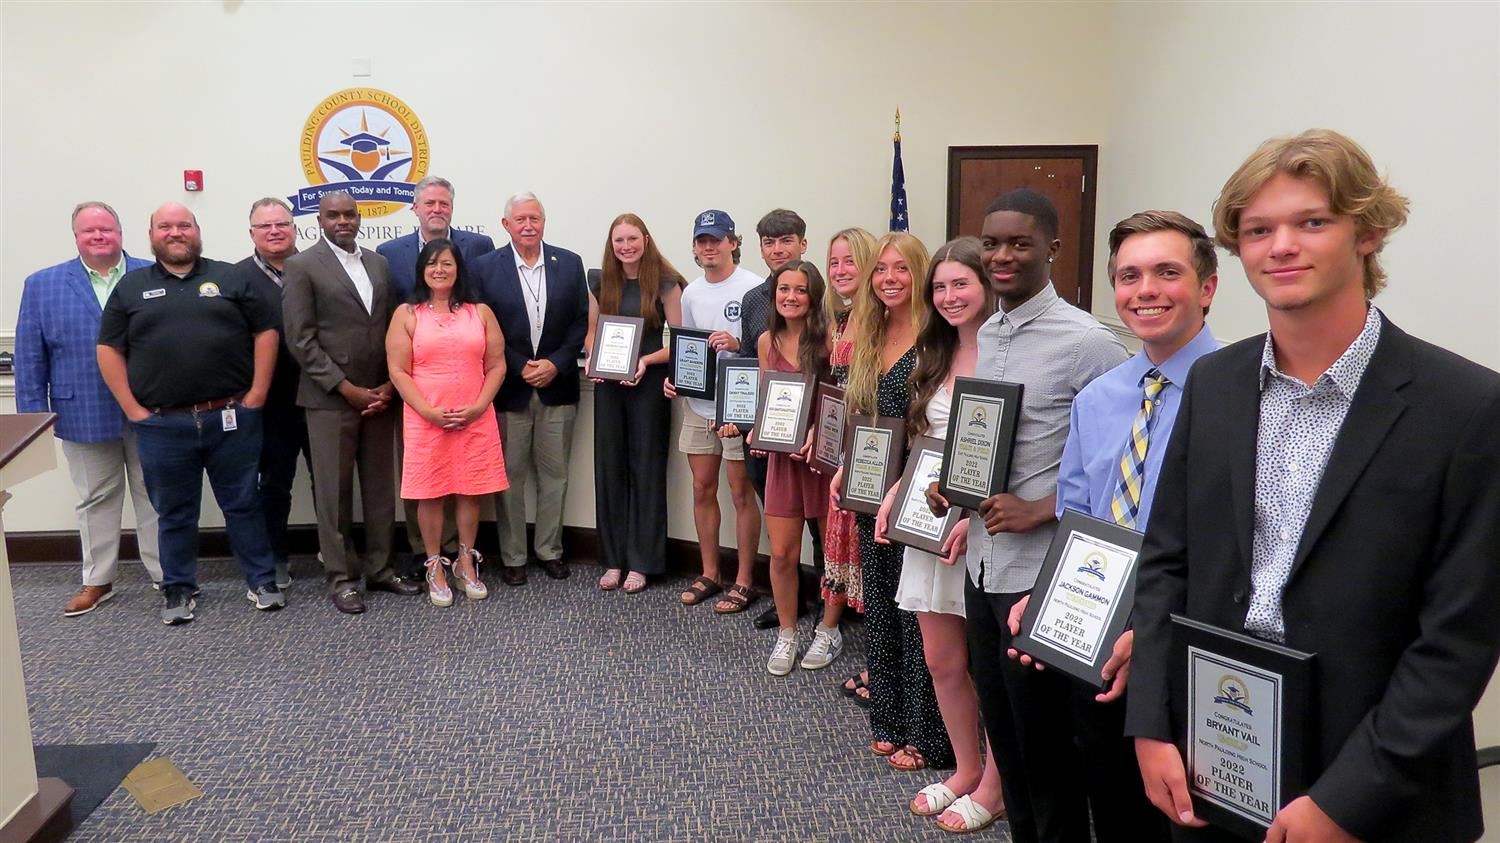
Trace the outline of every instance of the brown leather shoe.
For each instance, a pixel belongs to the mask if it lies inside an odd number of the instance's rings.
[[[70,617],[86,614],[92,611],[102,603],[113,597],[112,584],[107,584],[100,586],[93,586],[85,585],[69,600],[64,609],[64,615]]]
[[[527,574],[525,566],[501,566],[501,579],[509,586],[519,586],[527,583]]]
[[[423,586],[401,577],[392,577],[385,579],[368,581],[367,585],[370,590],[383,591],[403,596],[413,596],[422,594],[426,591]]]
[[[350,587],[345,587],[331,594],[331,602],[340,612],[348,614],[358,614],[366,611],[366,606],[360,593],[357,589]]]
[[[541,565],[548,577],[559,580],[566,579],[570,576],[570,571],[565,562],[561,558],[549,560],[541,560]]]

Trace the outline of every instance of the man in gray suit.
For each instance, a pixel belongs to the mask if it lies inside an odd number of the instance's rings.
[[[306,409],[321,552],[332,601],[339,611],[353,615],[366,611],[359,585],[403,595],[421,594],[422,587],[397,576],[390,566],[395,502],[394,452],[396,415],[391,409],[395,393],[388,376],[384,340],[394,305],[386,258],[357,246],[360,216],[357,204],[347,192],[325,194],[319,202],[318,222],[324,236],[312,247],[287,259],[283,279],[283,319],[289,348],[302,369],[296,402]],[[362,563],[352,544],[354,474],[358,471],[365,528],[365,556]]]

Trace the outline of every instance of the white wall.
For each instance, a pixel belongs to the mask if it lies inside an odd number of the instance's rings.
[[[1500,291],[1495,268],[1495,240],[1500,227],[1500,3],[1124,3],[1115,5],[1108,38],[1112,106],[1106,136],[1101,142],[1095,311],[1113,311],[1105,271],[1108,231],[1115,221],[1144,208],[1180,209],[1211,229],[1210,207],[1224,181],[1261,140],[1314,127],[1334,128],[1358,140],[1411,201],[1410,223],[1394,235],[1382,255],[1391,281],[1376,303],[1404,329],[1492,367],[1500,367]],[[1211,320],[1220,340],[1239,339],[1265,330],[1264,312],[1235,258],[1221,252],[1221,281]]]
[[[893,111],[902,107],[904,153],[914,232],[935,247],[946,226],[946,146],[993,143],[1093,143],[1103,134],[1105,93],[1096,83],[1105,69],[1093,49],[1078,49],[1059,62],[1056,42],[1030,38],[998,49],[1011,31],[1048,32],[1085,46],[1099,43],[1109,17],[1088,4],[558,4],[126,3],[0,3],[3,38],[3,237],[0,241],[0,329],[13,326],[24,275],[73,253],[67,214],[78,200],[97,197],[113,203],[125,219],[127,250],[147,254],[146,216],[162,200],[186,201],[200,217],[207,255],[235,260],[249,253],[244,214],[260,195],[287,195],[305,184],[298,160],[298,134],[313,107],[337,89],[366,85],[394,93],[415,110],[431,139],[432,170],[457,182],[457,224],[483,226],[503,243],[498,221],[505,196],[522,189],[538,192],[549,210],[548,239],[598,263],[609,219],[625,209],[640,212],[678,268],[691,277],[690,225],[698,210],[723,207],[751,237],[758,216],[778,205],[797,209],[810,223],[811,258],[822,262],[827,235],[852,224],[880,232],[887,222]],[[30,485],[6,513],[14,530],[74,530],[71,488],[62,470]],[[591,425],[580,423],[566,523],[592,526]],[[674,453],[670,474],[671,536],[694,539],[686,460]],[[204,169],[206,192],[183,194],[181,170]],[[303,485],[293,518],[310,523],[311,505]],[[355,59],[369,59],[371,76],[353,77]],[[744,261],[754,271],[765,271],[752,244]],[[406,213],[366,222],[410,224]],[[732,519],[726,518],[722,544],[734,545]],[[206,505],[204,524],[222,523]]]

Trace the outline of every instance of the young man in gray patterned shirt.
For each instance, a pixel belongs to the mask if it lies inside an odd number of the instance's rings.
[[[1024,384],[1008,491],[988,498],[968,521],[966,608],[970,663],[987,732],[1003,782],[1003,803],[1016,842],[1053,841],[1088,843],[1089,833],[1086,780],[1072,738],[1070,678],[1056,672],[1038,672],[1006,658],[1011,636],[1007,623],[1011,608],[1030,593],[1055,530],[1055,494],[1061,456],[1069,429],[1072,400],[1093,379],[1128,359],[1123,344],[1093,317],[1058,296],[1050,280],[1050,266],[1060,247],[1056,209],[1044,195],[1019,189],[1000,196],[988,209],[981,236],[988,279],[1000,298],[1000,309],[980,330],[976,376]],[[968,798],[992,814],[1001,809],[999,794],[974,793]]]

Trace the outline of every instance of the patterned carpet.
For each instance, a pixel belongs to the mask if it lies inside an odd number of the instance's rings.
[[[595,566],[578,564],[567,581],[551,581],[534,568],[528,585],[512,590],[490,576],[492,599],[438,611],[422,599],[376,593],[365,616],[339,616],[321,593],[315,560],[297,560],[288,609],[264,615],[251,610],[233,564],[204,564],[196,622],[171,629],[157,619],[158,597],[138,566],[126,566],[114,599],[89,616],[64,619],[59,609],[78,585],[77,565],[18,565],[12,569],[34,738],[37,743],[157,742],[154,756],[169,756],[205,793],[205,797],[150,817],[118,789],[71,836],[74,841],[783,841],[951,840],[956,838],[907,813],[906,803],[920,786],[940,778],[891,770],[868,751],[865,713],[837,693],[835,683],[863,663],[857,625],[846,637],[846,653],[829,669],[774,678],[763,670],[774,633],[753,630],[749,613],[727,617],[675,605],[678,582],[635,595],[598,592]],[[971,839],[1010,840],[1001,824]],[[812,621],[803,619],[804,648]]]

